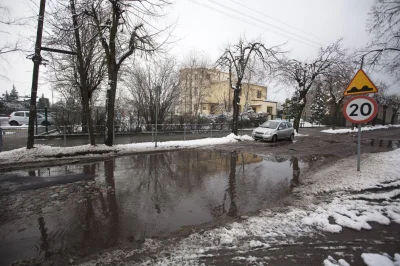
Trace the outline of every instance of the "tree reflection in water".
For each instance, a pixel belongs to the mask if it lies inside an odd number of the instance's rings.
[[[108,220],[108,228],[107,245],[110,246],[116,245],[119,233],[119,221],[117,201],[116,197],[114,173],[114,160],[109,160],[104,162],[105,174],[105,179],[107,187],[107,199],[109,215]]]
[[[228,216],[234,217],[237,216],[237,206],[235,201],[236,195],[236,164],[238,156],[236,151],[232,151],[231,153],[230,162],[230,167],[229,182],[228,191],[230,199],[230,206],[228,212]]]
[[[298,186],[300,182],[299,181],[300,171],[299,162],[297,157],[292,157],[290,160],[292,166],[293,172],[293,177],[290,183],[290,188],[292,189],[297,186]]]

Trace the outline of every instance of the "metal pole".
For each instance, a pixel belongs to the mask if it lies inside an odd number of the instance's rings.
[[[48,133],[48,112],[47,114],[48,111],[46,106],[45,108],[45,121],[46,133]]]
[[[34,144],[34,123],[36,115],[36,101],[38,85],[39,71],[39,67],[42,60],[41,55],[41,46],[42,40],[43,28],[45,9],[45,0],[41,0],[38,21],[37,33],[36,40],[35,49],[35,53],[32,59],[34,63],[32,82],[31,94],[30,107],[30,111],[28,129],[27,149],[33,148]]]
[[[184,128],[184,140],[186,140],[186,124],[185,123],[183,124]]]
[[[66,147],[66,127],[64,124],[64,147]]]
[[[155,148],[157,148],[157,142],[158,126],[158,108],[160,100],[161,86],[156,86],[156,112],[155,116],[156,120],[155,123],[156,121],[155,136]]]
[[[3,136],[2,128],[0,128],[0,153],[2,151],[3,143],[2,134]]]
[[[361,142],[361,124],[358,124],[358,144],[357,161],[357,171],[360,171],[360,166],[361,148],[360,150]]]
[[[213,125],[214,124],[210,123],[211,131],[211,139],[213,136]]]
[[[158,105],[156,102],[156,119],[155,123],[156,121],[155,128],[155,146],[157,149],[157,132],[158,134],[157,129],[158,131],[157,127],[158,123],[157,125],[158,114],[157,116],[158,112]]]
[[[154,142],[154,126],[152,123],[151,127],[152,141],[150,142]]]

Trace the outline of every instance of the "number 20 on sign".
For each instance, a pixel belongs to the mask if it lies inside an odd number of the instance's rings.
[[[343,113],[347,120],[351,122],[356,124],[360,124],[365,123],[373,119],[376,115],[378,111],[378,106],[376,102],[373,98],[366,96],[357,96],[347,101],[343,109]]]

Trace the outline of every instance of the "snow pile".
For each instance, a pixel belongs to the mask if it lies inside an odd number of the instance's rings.
[[[353,131],[351,128],[339,129],[332,130],[334,129],[322,130],[321,132],[325,133],[336,134],[350,133],[354,133],[358,132],[358,128],[355,127]],[[377,125],[375,126],[369,126],[361,127],[361,131],[369,131],[373,130],[386,129],[394,127],[400,127],[400,125],[389,125],[385,126],[381,125]]]
[[[115,145],[111,147],[104,145],[95,145],[97,146],[86,145],[71,147],[54,147],[42,145],[37,145],[32,149],[27,150],[26,148],[17,149],[0,153],[0,163],[5,164],[19,162],[26,162],[39,161],[44,159],[61,157],[66,156],[72,156],[77,157],[88,156],[92,157],[102,153],[111,153],[126,154],[147,151],[156,151],[173,149],[192,148],[202,146],[214,145],[232,143],[239,141],[253,140],[251,136],[246,135],[242,136],[237,136],[233,134],[228,135],[228,136],[220,138],[210,138],[194,140],[180,141],[175,141],[159,142],[157,148],[154,148],[155,144],[151,142],[126,144],[120,145]]]
[[[308,136],[310,135],[304,134],[297,133],[297,131],[295,130],[295,136],[298,137]]]
[[[400,266],[400,254],[396,253],[393,259],[388,255],[386,254],[380,255],[382,254],[368,253],[363,253],[361,256],[364,262],[367,266]]]
[[[333,257],[329,256],[328,257],[325,261],[324,259],[323,265],[326,266],[349,266],[351,265],[344,260],[342,259],[339,259],[337,262]]]
[[[301,127],[327,127],[324,125],[317,124],[315,123],[305,122],[301,122],[299,123],[303,126]]]
[[[379,183],[400,182],[399,179],[400,174],[398,166],[400,165],[400,149],[399,149],[388,152],[371,154],[362,154],[361,161],[361,172],[356,172],[357,159],[356,157],[352,157],[341,160],[334,164],[310,175],[303,179],[304,189],[304,193],[318,194],[323,193],[348,190],[357,191],[369,188],[379,188],[386,185],[382,185]]]

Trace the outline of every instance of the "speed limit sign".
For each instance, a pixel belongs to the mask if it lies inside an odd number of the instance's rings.
[[[353,123],[358,124],[366,123],[374,118],[378,112],[378,106],[376,102],[373,98],[366,96],[358,96],[351,99],[345,103],[343,110],[344,115],[347,120]]]

